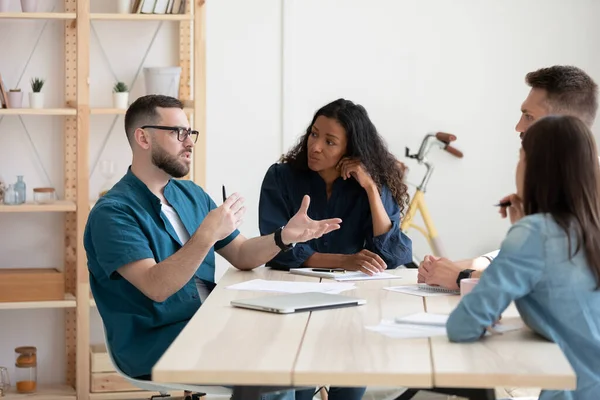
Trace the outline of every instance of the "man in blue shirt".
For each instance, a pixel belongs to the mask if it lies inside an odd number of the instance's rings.
[[[317,238],[339,228],[341,219],[315,221],[306,216],[310,198],[305,198],[301,209],[286,224],[271,235],[247,239],[238,231],[245,212],[244,199],[235,192],[218,207],[204,190],[189,180],[172,179],[186,176],[190,169],[192,152],[199,133],[190,129],[181,101],[157,94],[138,98],[128,109],[125,118],[125,128],[133,153],[132,163],[125,176],[97,202],[90,213],[84,235],[84,243],[87,254],[91,288],[107,333],[107,338],[116,362],[125,374],[142,379],[149,379],[152,367],[199,308],[214,284],[215,250],[237,269],[249,270],[261,265],[295,243]]]
[[[522,138],[528,127],[536,121],[548,115],[557,113],[579,117],[590,129],[594,123],[598,107],[598,87],[591,77],[578,67],[556,65],[548,68],[542,68],[527,74],[525,78],[526,82],[531,88],[530,93],[521,106],[521,117],[515,128]],[[425,257],[419,268],[419,281],[452,289],[458,289],[460,280],[467,278],[479,278],[482,272],[491,262],[498,253],[498,250],[476,258],[454,262],[444,258],[439,259],[429,256]],[[502,207],[501,212],[506,218],[506,207]]]

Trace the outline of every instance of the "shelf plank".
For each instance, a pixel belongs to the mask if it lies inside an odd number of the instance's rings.
[[[39,385],[37,392],[30,394],[17,394],[15,388],[15,384],[13,383],[10,390],[2,400],[23,400],[27,399],[44,400],[76,400],[76,395],[74,390],[72,387],[64,385]]]
[[[0,110],[0,115],[76,115],[76,109],[72,108],[43,108],[39,109],[23,108],[4,108]]]
[[[111,108],[91,108],[90,110],[90,114],[95,115],[125,115],[126,111],[126,109]],[[184,107],[184,111],[188,114],[194,113],[194,109],[190,107]]]
[[[53,12],[49,13],[44,13],[14,12],[7,13],[0,13],[0,19],[49,19],[70,20],[76,18],[76,13],[57,13]]]
[[[76,204],[71,201],[58,200],[50,204],[44,204],[28,203],[17,205],[10,205],[0,204],[0,213],[5,212],[65,212],[76,211]]]
[[[158,395],[158,392],[138,391],[132,391],[130,392],[114,392],[94,393],[90,393],[89,400],[122,400],[149,399],[153,395]],[[172,397],[169,398],[171,399],[183,398],[183,391],[168,392]]]
[[[0,302],[0,310],[28,309],[39,309],[62,308],[76,308],[76,301],[75,297],[71,293],[67,293],[64,300],[35,301],[15,302]]]
[[[123,114],[123,116],[126,112],[126,109],[110,108],[90,108],[90,114],[95,115],[116,115]]]
[[[103,20],[126,21],[177,21],[192,20],[191,14],[129,14],[107,13],[90,13],[90,20]]]

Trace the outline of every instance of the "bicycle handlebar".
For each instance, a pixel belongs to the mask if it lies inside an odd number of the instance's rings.
[[[454,156],[458,158],[462,158],[463,157],[463,153],[459,150],[449,145],[446,145],[444,149],[445,150]]]
[[[449,133],[441,132],[431,133],[426,135],[422,142],[419,150],[417,154],[411,155],[408,147],[406,147],[405,152],[405,157],[416,159],[420,162],[425,159],[426,154],[428,153],[431,147],[431,140],[434,139],[438,145],[440,147],[452,155],[458,158],[463,158],[463,153],[459,150],[451,146],[450,143],[457,140],[457,136]]]
[[[459,150],[451,146],[450,145],[449,143],[454,141],[458,138],[455,135],[447,133],[441,132],[437,132],[435,135],[436,139],[440,141],[445,144],[444,149],[445,150],[452,155],[458,158],[462,158],[463,157],[463,153]]]
[[[437,139],[447,144],[448,144],[451,142],[456,140],[457,138],[455,135],[447,133],[441,132],[437,132],[435,135]]]

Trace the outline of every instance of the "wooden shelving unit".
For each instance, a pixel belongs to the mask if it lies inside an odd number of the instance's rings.
[[[158,395],[158,393],[152,393],[140,391],[138,392],[118,392],[96,393],[90,393],[90,400],[146,400],[150,398],[152,394]],[[183,397],[183,392],[170,392],[171,398],[177,399]]]
[[[192,171],[188,177],[203,186],[205,182],[205,62],[205,13],[204,0],[188,0],[186,14],[126,14],[90,13],[90,0],[64,0],[64,12],[40,13],[26,13],[22,12],[0,13],[0,19],[23,20],[63,20],[65,53],[64,67],[65,107],[36,109],[21,108],[11,109],[0,109],[0,117],[23,116],[49,116],[64,118],[64,197],[50,204],[29,203],[13,206],[0,204],[0,222],[4,213],[26,213],[47,212],[64,213],[65,234],[64,263],[65,287],[65,299],[59,300],[20,302],[0,302],[0,310],[27,309],[65,309],[66,381],[55,385],[40,385],[36,393],[28,395],[21,395],[11,392],[6,395],[7,400],[24,399],[47,400],[90,400],[135,399],[150,398],[151,392],[124,392],[90,393],[90,311],[96,304],[91,297],[85,250],[83,246],[83,232],[92,205],[89,195],[90,147],[90,121],[92,115],[124,115],[124,109],[90,107],[90,68],[91,24],[95,21],[115,21],[120,26],[131,21],[173,21],[178,23],[179,33],[177,47],[179,51],[179,65],[182,69],[179,91],[179,96],[185,105],[185,110],[193,127],[201,133],[195,147]]]
[[[76,18],[76,13],[72,12],[68,12],[60,13],[58,12],[54,13],[35,13],[17,12],[12,13],[0,13],[0,19],[53,19],[68,20],[72,20]]]
[[[18,394],[13,391],[10,391],[1,399],[6,400],[76,400],[76,395],[75,391],[72,387],[65,385],[40,385],[36,393],[30,394]]]
[[[76,211],[76,203],[73,201],[63,200],[59,200],[49,204],[26,203],[17,205],[10,205],[0,204],[0,213],[10,213],[33,212],[72,212]]]
[[[76,300],[74,294],[66,293],[64,300],[33,301],[21,302],[0,302],[0,310],[32,309],[62,308],[76,308]]]
[[[127,14],[105,13],[92,13],[89,17],[93,20],[101,20],[124,21],[191,21],[193,17],[189,14]]]
[[[0,116],[5,115],[42,115],[51,116],[72,115],[72,116],[76,115],[76,109],[72,108],[48,108],[40,109],[18,108],[11,108],[7,109],[0,109]]]

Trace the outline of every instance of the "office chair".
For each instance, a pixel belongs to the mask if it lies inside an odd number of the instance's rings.
[[[232,395],[232,389],[219,386],[203,386],[187,384],[171,383],[156,382],[136,379],[129,376],[120,369],[113,357],[111,349],[107,337],[106,329],[104,327],[104,340],[110,360],[116,371],[120,375],[133,385],[143,390],[160,393],[157,395],[152,395],[149,400],[170,397],[169,391],[183,391],[192,393],[194,394],[189,396],[192,400],[196,400],[200,397],[207,396],[218,398],[229,399]]]

